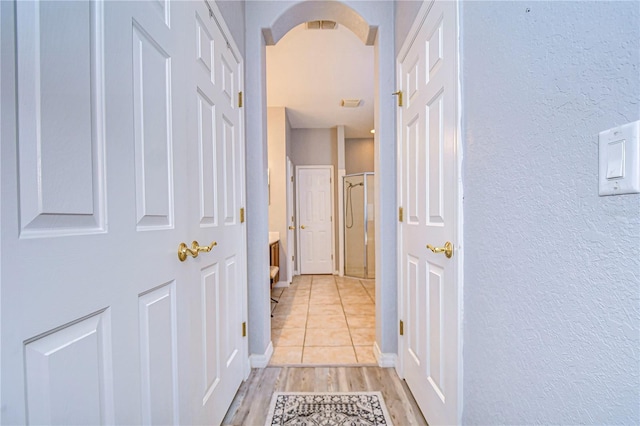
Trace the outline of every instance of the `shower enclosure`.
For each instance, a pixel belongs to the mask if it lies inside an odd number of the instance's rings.
[[[359,173],[345,176],[343,181],[344,195],[344,228],[345,275],[362,278],[375,278],[375,238],[374,215],[374,173]]]

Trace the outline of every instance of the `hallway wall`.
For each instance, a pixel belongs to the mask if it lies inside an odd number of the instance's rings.
[[[367,172],[373,172],[375,166],[374,163],[374,138],[358,138],[356,139],[345,139],[345,170],[347,175],[351,174]]]
[[[288,259],[294,252],[292,247],[288,247],[287,237],[289,221],[287,215],[287,151],[292,142],[288,137],[291,130],[285,107],[267,107],[268,162],[269,180],[269,232],[279,232],[280,238],[280,265],[279,282],[288,282]]]
[[[598,197],[598,132],[639,119],[640,3],[634,2],[470,2],[461,3],[462,115],[465,253],[464,316],[464,424],[639,424],[640,416],[638,400],[640,385],[639,364],[640,194],[609,197]]]

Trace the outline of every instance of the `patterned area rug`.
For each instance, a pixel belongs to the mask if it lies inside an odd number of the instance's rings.
[[[392,425],[381,392],[337,392],[333,393],[275,392],[272,398],[265,426],[291,426],[295,425],[316,426],[363,426]]]

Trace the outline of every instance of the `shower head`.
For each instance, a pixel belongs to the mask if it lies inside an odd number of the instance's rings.
[[[362,186],[364,185],[363,182],[357,183],[359,184],[354,184],[350,182],[346,182],[349,184],[348,189],[350,189],[357,186]]]

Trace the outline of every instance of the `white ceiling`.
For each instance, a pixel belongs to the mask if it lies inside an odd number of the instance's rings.
[[[294,28],[281,39],[275,46],[266,46],[267,80],[267,106],[286,106],[292,128],[331,128],[337,125],[345,125],[345,138],[370,138],[374,122],[374,90],[373,81],[374,57],[373,46],[367,46],[348,29],[340,25],[334,30],[306,30],[306,23]],[[358,108],[340,107],[341,99],[363,99]]]

